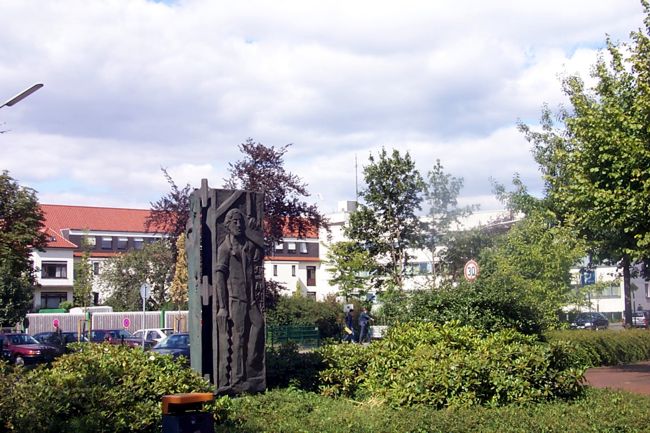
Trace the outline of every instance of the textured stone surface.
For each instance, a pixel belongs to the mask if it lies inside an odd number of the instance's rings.
[[[260,392],[265,390],[264,329],[263,303],[264,299],[264,286],[263,267],[264,247],[262,227],[263,221],[263,194],[236,190],[220,190],[209,188],[205,179],[200,187],[192,193],[190,215],[187,230],[187,250],[189,278],[189,317],[191,364],[193,368],[213,383],[218,394],[239,394],[245,392]]]

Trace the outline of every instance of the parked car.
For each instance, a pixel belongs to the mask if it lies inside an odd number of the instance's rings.
[[[161,341],[166,337],[172,334],[175,331],[171,328],[148,328],[138,330],[133,333],[133,337],[138,338],[142,341],[143,335],[146,343],[152,346]]]
[[[650,311],[634,311],[632,319],[632,326],[636,328],[648,328],[650,320],[649,321],[650,315]]]
[[[107,342],[111,344],[122,344],[127,345],[130,347],[142,347],[142,339],[134,338],[131,333],[124,329],[91,329],[89,340],[95,343]]]
[[[88,342],[88,340],[85,336],[81,335],[76,332],[58,332],[53,331],[49,332],[43,332],[33,335],[34,338],[41,343],[52,346],[58,349],[59,353],[62,354],[67,352],[67,344],[79,342]]]
[[[41,363],[51,362],[59,353],[57,349],[51,346],[43,344],[38,341],[28,334],[20,333],[6,333],[0,335],[0,346],[2,349],[2,357],[11,363],[17,365],[31,365]]]
[[[190,342],[189,333],[176,333],[165,338],[153,347],[151,350],[157,353],[171,355],[174,359],[181,357],[185,359],[189,362],[190,358]]]
[[[585,312],[579,314],[570,324],[571,329],[590,329],[594,330],[603,329],[607,329],[609,325],[609,321],[602,313],[596,312]]]

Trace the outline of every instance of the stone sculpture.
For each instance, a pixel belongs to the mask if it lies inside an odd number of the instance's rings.
[[[263,213],[263,194],[236,190],[218,190],[209,188],[204,178],[200,189],[195,190],[190,197],[190,217],[188,221],[186,247],[188,260],[189,282],[189,318],[191,367],[215,384],[216,393],[232,395],[248,392],[260,392],[266,389],[264,349],[264,334],[265,328],[263,312],[264,288],[263,268],[264,244],[262,231]]]

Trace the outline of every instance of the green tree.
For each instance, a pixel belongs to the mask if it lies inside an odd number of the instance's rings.
[[[558,114],[559,126],[554,123],[551,111],[545,108],[541,123],[541,131],[536,131],[522,124],[521,129],[533,144],[535,157],[545,176],[547,193],[561,222],[574,229],[587,240],[597,257],[619,259],[623,272],[626,322],[631,323],[632,312],[630,282],[630,267],[635,261],[648,258],[650,249],[650,220],[647,215],[650,204],[650,145],[650,129],[647,124],[650,117],[650,9],[647,1],[642,0],[645,13],[644,28],[631,33],[631,41],[619,45],[607,39],[608,61],[603,55],[593,67],[591,74],[597,84],[587,89],[579,76],[569,76],[563,80],[563,91],[568,96],[572,110],[560,109]]]
[[[174,263],[170,246],[167,239],[146,244],[141,250],[133,250],[107,260],[100,278],[105,286],[111,289],[113,293],[106,299],[106,304],[111,306],[118,311],[127,311],[140,310],[142,306],[142,301],[140,297],[140,288],[142,284],[147,283],[151,285],[151,296],[147,302],[147,309],[162,309],[169,300],[168,290],[172,277],[172,271]]]
[[[347,302],[353,296],[363,300],[367,290],[367,280],[374,267],[373,262],[370,257],[367,250],[363,249],[358,242],[348,241],[341,241],[331,245],[327,255],[327,263],[329,266],[326,270],[332,274],[328,284],[339,287],[338,295],[343,296]]]
[[[478,205],[458,206],[458,196],[463,186],[464,180],[444,172],[444,169],[439,159],[428,173],[424,196],[425,201],[429,206],[429,212],[430,220],[428,230],[427,246],[432,256],[432,267],[434,275],[438,273],[436,269],[435,256],[439,256],[443,265],[454,258],[447,259],[446,254],[448,249],[442,248],[440,252],[436,252],[436,248],[447,245],[453,239],[454,233],[451,229],[453,224],[458,224],[460,218],[468,216],[478,209]],[[447,268],[445,273],[449,276],[453,275],[452,266],[444,266]],[[438,269],[444,272],[445,269]]]
[[[35,190],[20,186],[5,169],[0,175],[0,326],[13,326],[24,318],[31,306],[35,281],[33,265],[29,255],[33,249],[42,250],[45,246],[48,239],[43,224],[43,215],[37,199]]]
[[[90,305],[94,277],[93,272],[92,265],[90,261],[90,246],[87,240],[86,235],[82,239],[81,247],[82,251],[79,261],[75,263],[75,271],[73,287],[73,291],[74,305],[81,307],[86,307]]]
[[[369,163],[364,169],[364,179],[367,187],[359,193],[365,203],[360,203],[358,209],[351,214],[349,224],[345,229],[346,236],[361,244],[375,262],[378,270],[374,277],[387,289],[402,289],[409,255],[407,250],[424,246],[423,225],[416,213],[421,209],[422,195],[425,188],[425,184],[408,152],[403,157],[398,150],[393,150],[390,156],[383,148],[376,158],[370,154]]]
[[[557,225],[555,219],[549,219],[549,215],[539,211],[535,211],[513,225],[505,235],[497,240],[495,245],[482,251],[479,261],[481,272],[476,284],[484,291],[491,292],[506,290],[517,299],[519,304],[523,305],[535,312],[536,321],[541,328],[547,329],[556,327],[562,307],[576,302],[575,293],[571,284],[570,268],[585,255],[584,243],[577,239],[573,230],[565,226]]]

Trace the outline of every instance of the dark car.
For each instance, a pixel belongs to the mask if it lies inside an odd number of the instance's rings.
[[[32,335],[36,340],[43,344],[49,345],[57,348],[60,354],[68,352],[67,347],[68,343],[84,342],[88,342],[88,339],[76,332],[43,332]]]
[[[111,344],[122,344],[131,347],[142,347],[142,340],[134,337],[131,333],[124,329],[93,329],[90,333],[89,341],[96,343],[107,342]]]
[[[156,353],[170,355],[175,359],[181,357],[189,362],[190,358],[190,354],[189,333],[176,333],[165,338],[153,347],[151,350]]]
[[[570,325],[571,329],[590,329],[594,330],[603,329],[607,329],[609,325],[609,321],[602,313],[596,312],[584,312],[586,313],[581,313],[572,321]]]
[[[4,334],[0,334],[0,346],[2,349],[2,355],[4,359],[15,365],[31,365],[41,363],[51,362],[59,353],[57,349],[48,345],[42,344],[31,336],[23,333],[8,333]]]

